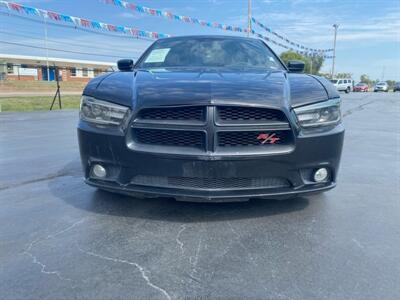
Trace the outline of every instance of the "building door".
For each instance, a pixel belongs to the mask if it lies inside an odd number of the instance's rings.
[[[54,81],[55,79],[55,68],[53,67],[49,67],[49,79],[50,81]],[[48,80],[47,75],[48,77],[47,71],[47,67],[42,67],[42,80],[46,81]]]

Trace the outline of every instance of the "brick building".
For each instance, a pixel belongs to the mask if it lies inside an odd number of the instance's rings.
[[[105,72],[116,66],[115,63],[81,60],[66,59],[49,57],[50,58],[43,57],[19,55],[0,54],[0,80],[51,80],[49,81],[55,80],[56,72],[56,68],[58,71],[60,80],[65,81],[80,81],[85,82],[101,73]],[[47,70],[47,61],[48,59],[49,70]]]

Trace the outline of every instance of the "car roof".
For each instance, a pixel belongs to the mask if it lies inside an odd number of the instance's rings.
[[[204,39],[208,38],[219,39],[229,39],[248,40],[261,40],[258,38],[248,37],[229,35],[184,35],[182,36],[177,36],[162,38],[159,40],[180,40],[197,38],[200,39],[204,38]]]

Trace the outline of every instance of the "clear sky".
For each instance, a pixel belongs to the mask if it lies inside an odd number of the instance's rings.
[[[352,73],[356,82],[364,72],[373,79],[391,79],[400,81],[400,0],[252,0],[253,16],[277,32],[301,44],[315,48],[331,48],[333,44],[333,23],[339,23],[337,47],[336,71]],[[198,34],[233,34],[224,31],[142,14],[104,3],[99,0],[15,0],[15,2],[74,16],[97,20],[102,22],[177,35]],[[48,26],[48,48],[86,53],[80,54],[49,50],[49,56],[104,61],[115,61],[120,57],[129,57],[136,58],[152,42],[133,38],[90,33],[79,30],[57,26]],[[215,21],[231,25],[246,27],[247,17],[247,0],[131,0],[132,3],[158,9],[171,11],[176,14],[194,17],[208,21]],[[44,27],[42,23],[0,14],[0,41],[12,42],[39,47],[44,47]],[[0,43],[0,53],[45,56],[45,50],[29,47]],[[322,71],[331,72],[331,59],[325,61]],[[272,44],[271,47],[278,53],[286,50]],[[254,30],[269,35],[254,24]],[[42,20],[37,17],[31,20]]]

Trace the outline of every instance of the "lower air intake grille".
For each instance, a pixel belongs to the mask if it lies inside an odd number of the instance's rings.
[[[210,178],[188,177],[166,177],[154,176],[136,175],[131,182],[133,184],[140,185],[164,187],[186,188],[193,189],[235,189],[258,188],[276,188],[289,187],[290,185],[286,179],[273,177],[261,178]]]
[[[229,147],[266,146],[287,144],[290,143],[290,131],[277,131],[273,132],[263,131],[224,131],[218,133],[218,147]]]
[[[185,147],[190,147],[195,148],[204,149],[205,143],[205,137],[203,132],[199,131],[193,131],[171,130],[148,129],[140,128],[133,128],[133,136],[136,142],[143,144],[154,145],[166,146]]]

